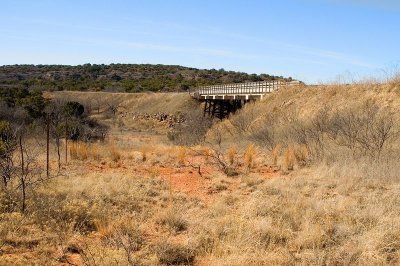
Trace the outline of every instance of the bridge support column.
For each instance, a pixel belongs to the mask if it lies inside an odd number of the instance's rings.
[[[232,113],[234,113],[243,106],[242,100],[227,100],[217,99],[215,100],[205,100],[204,105],[204,112],[203,116],[210,116],[218,118],[222,120],[223,119],[227,117]]]
[[[212,106],[212,107],[210,105],[211,110],[212,108],[211,113],[211,116],[214,116],[215,118],[215,115],[219,108],[217,108],[218,104],[218,100],[215,100],[211,102]]]
[[[209,115],[209,116],[211,115],[211,111],[213,104],[213,100],[205,100],[204,111],[203,116]]]

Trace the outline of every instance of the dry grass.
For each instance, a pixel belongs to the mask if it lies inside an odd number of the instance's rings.
[[[182,210],[177,209],[172,207],[170,207],[164,211],[159,215],[158,222],[163,225],[166,225],[167,227],[175,232],[179,232],[183,231],[187,229],[187,222],[183,215]]]
[[[110,157],[112,161],[117,162],[121,159],[121,155],[122,156],[120,151],[113,145],[110,148]]]
[[[249,144],[246,149],[243,156],[244,158],[244,163],[247,170],[250,171],[255,165],[256,153],[256,149],[254,144]]]
[[[0,192],[0,265],[52,265],[61,263],[83,265],[315,265],[400,265],[400,259],[400,162],[398,150],[394,149],[377,160],[352,156],[338,148],[328,150],[328,155],[310,164],[309,146],[299,144],[292,145],[282,142],[286,149],[279,145],[268,147],[268,157],[274,166],[282,164],[287,175],[258,173],[255,164],[261,157],[263,148],[249,144],[239,160],[250,173],[242,173],[234,178],[226,176],[207,165],[208,174],[190,179],[208,194],[199,196],[190,190],[182,191],[172,186],[189,175],[188,167],[175,167],[180,158],[206,161],[211,155],[210,149],[196,146],[196,156],[175,146],[150,148],[149,143],[160,143],[143,135],[138,142],[128,135],[113,139],[114,146],[107,143],[101,145],[77,143],[71,145],[70,154],[74,161],[95,160],[80,164],[72,162],[62,178],[55,178],[36,185],[29,192],[26,214],[17,213],[18,205],[13,206],[13,200],[18,200],[19,195],[6,191]],[[393,112],[400,110],[395,85],[370,85],[366,88],[359,85],[296,89],[278,92],[259,104],[260,110],[283,109],[306,117],[325,104],[350,104],[349,99],[359,100],[356,96],[373,98],[381,105],[389,106]],[[223,150],[229,164],[237,160],[237,149]],[[107,159],[119,162],[118,167],[112,169],[98,161]],[[232,148],[233,143],[245,148],[248,142],[240,141],[223,144]],[[250,131],[256,124],[248,125],[235,121]],[[178,172],[174,178],[170,173],[172,168]],[[260,112],[247,111],[256,117]],[[102,170],[93,172],[93,165]]]
[[[71,158],[77,160],[86,160],[88,159],[89,151],[88,144],[81,142],[73,142],[71,146],[70,145],[70,150],[69,150]]]
[[[236,147],[233,146],[229,148],[227,152],[228,162],[229,160],[230,165],[233,165],[237,160],[237,158],[238,152]]]
[[[70,158],[73,160],[85,161],[88,160],[100,161],[104,156],[109,158],[113,162],[117,162],[121,160],[122,154],[119,148],[113,144],[106,143],[102,145],[95,143],[73,142],[70,146],[69,153],[70,151]]]
[[[102,158],[101,152],[102,148],[100,145],[96,144],[92,144],[88,150],[88,156],[94,160],[96,161],[100,161]]]
[[[278,160],[280,156],[282,147],[280,144],[277,144],[273,150],[272,153],[273,164],[275,167],[278,163]]]
[[[400,185],[355,178],[347,178],[332,179],[326,176],[320,177],[299,174],[290,179],[274,179],[257,185],[257,189],[249,197],[244,198],[237,192],[239,199],[232,205],[225,204],[223,198],[191,219],[193,226],[192,233],[204,255],[208,254],[213,265],[240,265],[246,262],[257,264],[315,264],[319,265],[332,264],[397,264],[400,258],[400,239],[398,235],[400,227],[400,221],[395,213],[398,211],[396,192]],[[375,199],[383,197],[382,192],[390,204]],[[382,186],[380,190],[374,189],[378,184]]]
[[[268,179],[256,173],[232,178],[221,175],[212,176],[209,191],[217,196],[207,204],[172,189],[159,178],[162,173],[148,171],[150,177],[138,177],[114,170],[113,174],[84,172],[81,167],[70,169],[68,178],[54,179],[36,188],[29,197],[28,212],[24,215],[13,212],[0,214],[0,233],[3,253],[0,257],[6,264],[17,262],[23,264],[33,261],[37,264],[53,264],[57,261],[102,265],[119,264],[159,265],[172,264],[242,265],[246,263],[257,265],[274,264],[324,265],[329,264],[398,264],[400,260],[400,238],[399,199],[400,187],[397,160],[374,165],[366,161],[355,164],[344,158],[334,164],[303,168],[292,172],[288,176]],[[248,147],[246,152],[254,156],[256,148]],[[28,250],[33,260],[23,258]]]
[[[143,162],[147,160],[148,158],[148,154],[150,150],[150,148],[146,145],[145,145],[141,147],[140,150],[140,151],[142,155],[142,160]]]
[[[211,157],[212,152],[210,148],[208,147],[201,147],[200,151],[199,149],[199,154],[203,155],[207,163],[209,162],[209,158]]]
[[[187,93],[119,93],[97,92],[82,92],[60,91],[58,92],[52,92],[48,94],[55,98],[59,99],[77,101],[85,105],[89,103],[100,106],[100,112],[103,112],[107,107],[107,103],[114,102],[121,103],[118,111],[122,112],[127,111],[131,112],[146,113],[150,114],[160,112],[174,114],[188,112],[198,105],[198,103],[192,99]],[[97,114],[97,107],[92,111]],[[128,126],[133,122],[128,121]]]
[[[295,159],[295,155],[293,147],[290,144],[286,149],[284,156],[284,166],[286,170],[290,171],[294,170]]]
[[[195,256],[195,251],[191,248],[181,244],[177,244],[172,242],[166,242],[164,241],[156,245],[154,249],[159,258],[159,262],[163,265],[193,265]]]
[[[294,156],[298,165],[303,167],[307,165],[309,163],[310,159],[309,151],[308,150],[307,146],[303,144],[294,148]]]
[[[187,154],[187,148],[184,146],[179,146],[177,149],[177,161],[179,165],[185,165]]]

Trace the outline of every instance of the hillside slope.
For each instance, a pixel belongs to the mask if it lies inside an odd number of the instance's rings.
[[[400,119],[400,82],[395,83],[383,84],[364,84],[342,85],[337,85],[305,86],[293,88],[283,88],[275,92],[268,95],[262,100],[251,104],[247,104],[243,109],[230,117],[230,120],[244,119],[249,124],[265,120],[268,115],[268,120],[278,120],[284,117],[286,119],[300,119],[305,120],[310,119],[319,113],[324,109],[332,112],[354,106],[359,106],[368,102],[375,105],[380,109],[384,109],[393,114],[396,119]]]
[[[175,92],[167,93],[120,93],[98,92],[83,92],[62,91],[47,93],[47,97],[51,97],[57,99],[61,99],[71,101],[77,101],[86,106],[91,106],[92,109],[102,109],[107,108],[107,105],[117,105],[118,112],[143,113],[151,114],[160,113],[166,113],[176,115],[189,112],[195,108],[199,107],[200,103],[191,98],[188,93],[179,93]]]
[[[272,94],[259,104],[265,108],[265,112],[269,112],[275,108],[280,108],[285,107],[284,109],[289,111],[296,112],[300,116],[305,118],[316,113],[322,108],[337,109],[348,106],[360,104],[368,100],[373,101],[382,108],[388,108],[397,113],[400,109],[400,84],[393,83],[391,84],[356,84],[352,85],[310,86],[295,88],[283,89]]]
[[[360,157],[374,153],[373,157],[378,156],[379,150],[394,147],[400,148],[395,140],[400,130],[400,82],[393,82],[386,84],[366,84],[306,86],[295,88],[283,88],[268,95],[263,100],[248,104],[220,124],[216,124],[210,132],[220,132],[224,135],[226,148],[232,145],[244,146],[254,143],[263,150],[274,151],[277,147],[303,149],[309,158],[306,160],[319,160],[341,154],[343,158],[356,154]]]

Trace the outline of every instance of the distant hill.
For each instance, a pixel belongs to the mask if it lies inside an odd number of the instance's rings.
[[[65,90],[88,91],[140,92],[149,91],[157,92],[158,91],[185,91],[192,87],[203,85],[207,85],[244,82],[249,81],[280,80],[293,80],[290,78],[285,78],[281,76],[274,76],[266,74],[246,74],[248,73],[212,69],[210,70],[193,68],[174,65],[128,64],[113,64],[107,65],[85,64],[76,66],[60,65],[14,65],[0,66],[0,88],[7,88],[22,87],[32,89],[54,91]]]

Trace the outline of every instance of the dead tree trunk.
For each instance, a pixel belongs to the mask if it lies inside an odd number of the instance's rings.
[[[57,152],[58,166],[58,171],[60,171],[61,167],[61,161],[60,146],[60,138],[61,137],[57,136],[56,141]]]
[[[46,138],[46,173],[47,179],[49,176],[49,151],[50,133],[50,120],[48,117],[46,120]]]
[[[66,165],[68,161],[68,120],[69,119],[65,118],[65,161]]]
[[[19,138],[19,142],[21,157],[21,176],[20,181],[21,181],[22,199],[22,204],[21,211],[24,212],[25,212],[26,206],[26,192],[25,173],[25,167],[24,154],[22,140],[22,135],[20,135]]]

